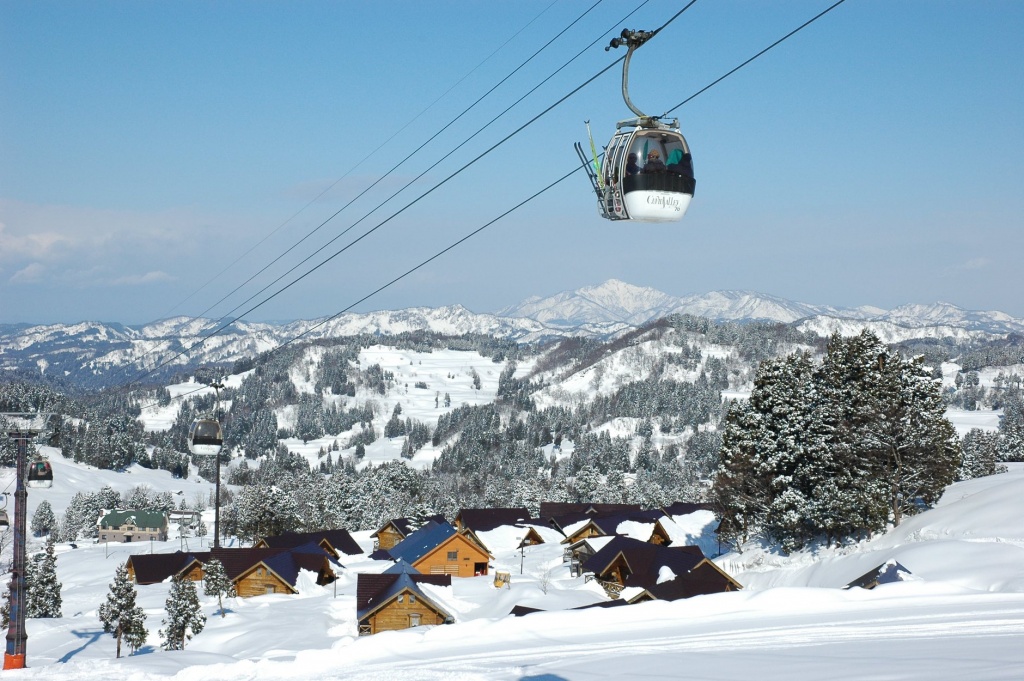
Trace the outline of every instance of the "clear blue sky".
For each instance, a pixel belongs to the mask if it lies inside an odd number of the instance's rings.
[[[149,321],[175,314],[200,314],[281,254],[458,114],[594,3],[573,0],[510,2],[6,2],[0,3],[0,322]],[[698,192],[684,222],[669,226],[606,222],[600,218],[581,172],[357,309],[363,310],[460,303],[477,312],[491,311],[525,299],[617,278],[677,295],[723,289],[755,290],[809,303],[884,306],[938,302],[1024,314],[1024,2],[846,0],[844,5],[675,112],[694,151]],[[249,316],[251,320],[309,318],[332,315],[570,171],[576,162],[570,145],[585,136],[583,121],[590,118],[599,147],[628,113],[620,97],[620,70],[616,67],[466,171]],[[470,113],[251,284],[206,314],[224,314],[346,228],[473,133],[597,37],[602,40],[532,95],[325,251],[331,254],[472,159],[622,54],[602,48],[623,27],[655,29],[685,4],[652,0],[623,22],[639,2],[604,1]],[[831,4],[828,0],[745,1],[700,0],[633,57],[631,99],[648,113],[664,112]]]

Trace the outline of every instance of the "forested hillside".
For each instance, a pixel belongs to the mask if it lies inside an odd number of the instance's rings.
[[[574,337],[547,344],[521,344],[481,335],[449,336],[421,332],[387,336],[365,335],[296,344],[200,372],[199,378],[223,377],[226,387],[218,394],[186,375],[163,385],[117,387],[98,392],[63,390],[52,384],[17,379],[0,385],[2,411],[53,411],[51,441],[68,459],[121,471],[134,464],[213,479],[213,461],[188,454],[187,429],[196,416],[217,410],[227,439],[221,456],[224,510],[222,532],[246,537],[262,532],[343,526],[353,530],[374,528],[387,518],[443,513],[452,518],[461,506],[525,506],[535,513],[541,500],[627,502],[652,507],[678,500],[716,502],[724,512],[724,537],[738,540],[762,535],[791,549],[819,537],[829,542],[857,538],[934,502],[936,491],[954,479],[992,472],[999,461],[1019,460],[1024,442],[1020,338],[960,344],[922,341],[889,347],[867,332],[856,339],[825,338],[782,324],[716,322],[688,315],[669,316],[607,342]],[[57,513],[62,538],[90,531],[83,520],[95,507],[129,501],[96,497],[100,490],[82,490],[82,499]],[[999,431],[956,433],[943,415],[947,409],[1002,409]],[[5,441],[2,460],[9,465],[13,452]],[[904,417],[911,413],[922,416],[911,428]],[[860,517],[848,517],[841,509],[862,509]]]

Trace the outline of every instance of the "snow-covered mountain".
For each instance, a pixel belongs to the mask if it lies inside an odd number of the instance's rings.
[[[547,297],[533,297],[496,313],[504,317],[531,318],[553,327],[574,327],[586,322],[618,322],[634,326],[671,314],[690,314],[721,321],[770,321],[788,323],[814,319],[806,328],[824,333],[856,326],[858,332],[868,321],[867,327],[881,329],[881,335],[903,340],[908,337],[960,337],[965,331],[991,334],[1024,333],[1024,321],[998,311],[969,311],[947,303],[928,305],[904,305],[889,311],[871,306],[845,308],[797,302],[766,294],[749,291],[715,291],[678,297],[650,288],[611,279],[601,284],[563,292]],[[925,331],[922,333],[901,331],[895,327]]]
[[[424,330],[449,335],[482,334],[524,343],[575,335],[606,339],[670,314],[691,314],[719,321],[768,321],[799,325],[800,329],[824,335],[833,333],[854,334],[867,327],[888,343],[917,338],[991,339],[1011,333],[1024,334],[1024,321],[996,311],[969,311],[947,303],[901,306],[890,311],[872,307],[841,308],[797,302],[751,291],[717,291],[680,297],[613,279],[603,283],[545,297],[534,297],[493,314],[475,313],[459,305],[374,312],[278,324],[238,321],[227,324],[217,320],[176,317],[135,327],[112,323],[90,322],[33,326],[0,324],[0,369],[49,373],[83,384],[105,384],[110,380],[121,381],[164,364],[162,375],[199,364],[234,362],[295,340],[312,340],[362,334],[387,335]]]

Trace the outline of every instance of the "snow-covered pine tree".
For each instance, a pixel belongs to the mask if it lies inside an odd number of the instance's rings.
[[[159,630],[159,634],[162,638],[165,650],[184,650],[185,642],[202,631],[206,622],[206,618],[201,609],[195,584],[187,578],[175,577],[172,582],[170,591],[165,605],[166,611],[166,617],[162,620],[163,628]]]
[[[965,480],[994,474],[1001,471],[1005,471],[1005,467],[998,464],[1000,453],[1001,440],[997,432],[989,433],[976,428],[964,435],[961,446],[962,456],[957,475],[957,480]]]
[[[204,567],[204,574],[203,581],[204,595],[217,597],[221,618],[225,617],[225,612],[222,601],[223,596],[231,597],[235,597],[235,592],[234,585],[228,577],[223,565],[218,559],[214,558],[207,562]]]
[[[42,501],[33,515],[31,523],[31,530],[35,536],[40,536],[50,534],[51,530],[55,527],[57,522],[51,506],[48,501]]]
[[[111,583],[106,602],[99,607],[98,616],[104,628],[104,633],[110,633],[116,640],[116,658],[120,657],[122,639],[133,653],[147,641],[148,632],[144,624],[146,617],[144,609],[136,605],[136,588],[127,574],[126,564],[123,563],[116,568],[114,581]]]
[[[52,535],[48,537],[45,551],[32,557],[31,566],[26,572],[26,585],[27,589],[26,606],[26,617],[33,618],[58,618],[62,616],[61,608],[62,604],[61,590],[62,584],[57,580],[56,569],[55,542]]]

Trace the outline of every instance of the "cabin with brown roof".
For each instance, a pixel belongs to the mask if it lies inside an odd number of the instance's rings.
[[[200,581],[204,576],[205,565],[213,558],[220,560],[227,576],[232,582],[238,596],[247,597],[272,593],[298,593],[296,585],[300,569],[317,573],[317,584],[328,584],[336,578],[333,559],[318,545],[311,542],[298,547],[278,548],[222,548],[204,552],[161,554],[143,554],[130,556],[126,566],[129,576],[139,585],[159,583],[171,577],[185,577],[193,581]]]
[[[336,559],[340,559],[342,553],[349,555],[358,555],[364,553],[362,549],[345,529],[334,529],[309,532],[294,532],[261,538],[252,548],[294,548],[313,542],[321,546],[327,554]]]
[[[454,526],[460,531],[471,529],[476,533],[490,531],[502,526],[514,526],[530,520],[530,512],[524,507],[511,507],[507,508],[465,508],[460,510],[453,522]]]
[[[408,517],[392,519],[370,535],[374,540],[374,550],[388,550],[403,540],[419,528],[431,521],[439,523],[447,522],[442,514],[438,514],[427,518],[420,522]]]
[[[421,587],[426,584],[444,587],[451,587],[451,575],[425,575],[419,573],[407,563],[401,561],[382,574],[358,574],[356,604],[359,636],[370,635],[386,631],[400,630],[418,626],[445,624],[454,621],[452,615],[432,596],[427,594]]]
[[[233,584],[238,597],[248,597],[278,593],[298,594],[296,586],[300,570],[307,570],[317,574],[316,584],[328,584],[336,579],[331,560],[319,545],[311,542],[303,546],[284,548],[222,548],[211,551],[208,557],[218,559],[223,564],[226,574]]]
[[[627,587],[637,587],[648,590],[655,595],[667,581],[681,580],[675,585],[680,591],[692,595],[736,590],[742,588],[740,584],[705,557],[698,546],[667,547],[625,537],[616,536],[583,564],[583,571],[592,573],[614,599]]]
[[[431,521],[424,526],[390,549],[387,553],[393,560],[404,560],[423,574],[444,574],[461,577],[470,577],[488,574],[488,565],[491,555],[482,545],[465,533],[460,533],[449,523]]]
[[[126,562],[126,570],[130,579],[140,585],[160,583],[183,572],[191,581],[198,581],[202,574],[202,564],[195,553],[186,553],[178,551],[174,553],[152,554],[131,554]]]

